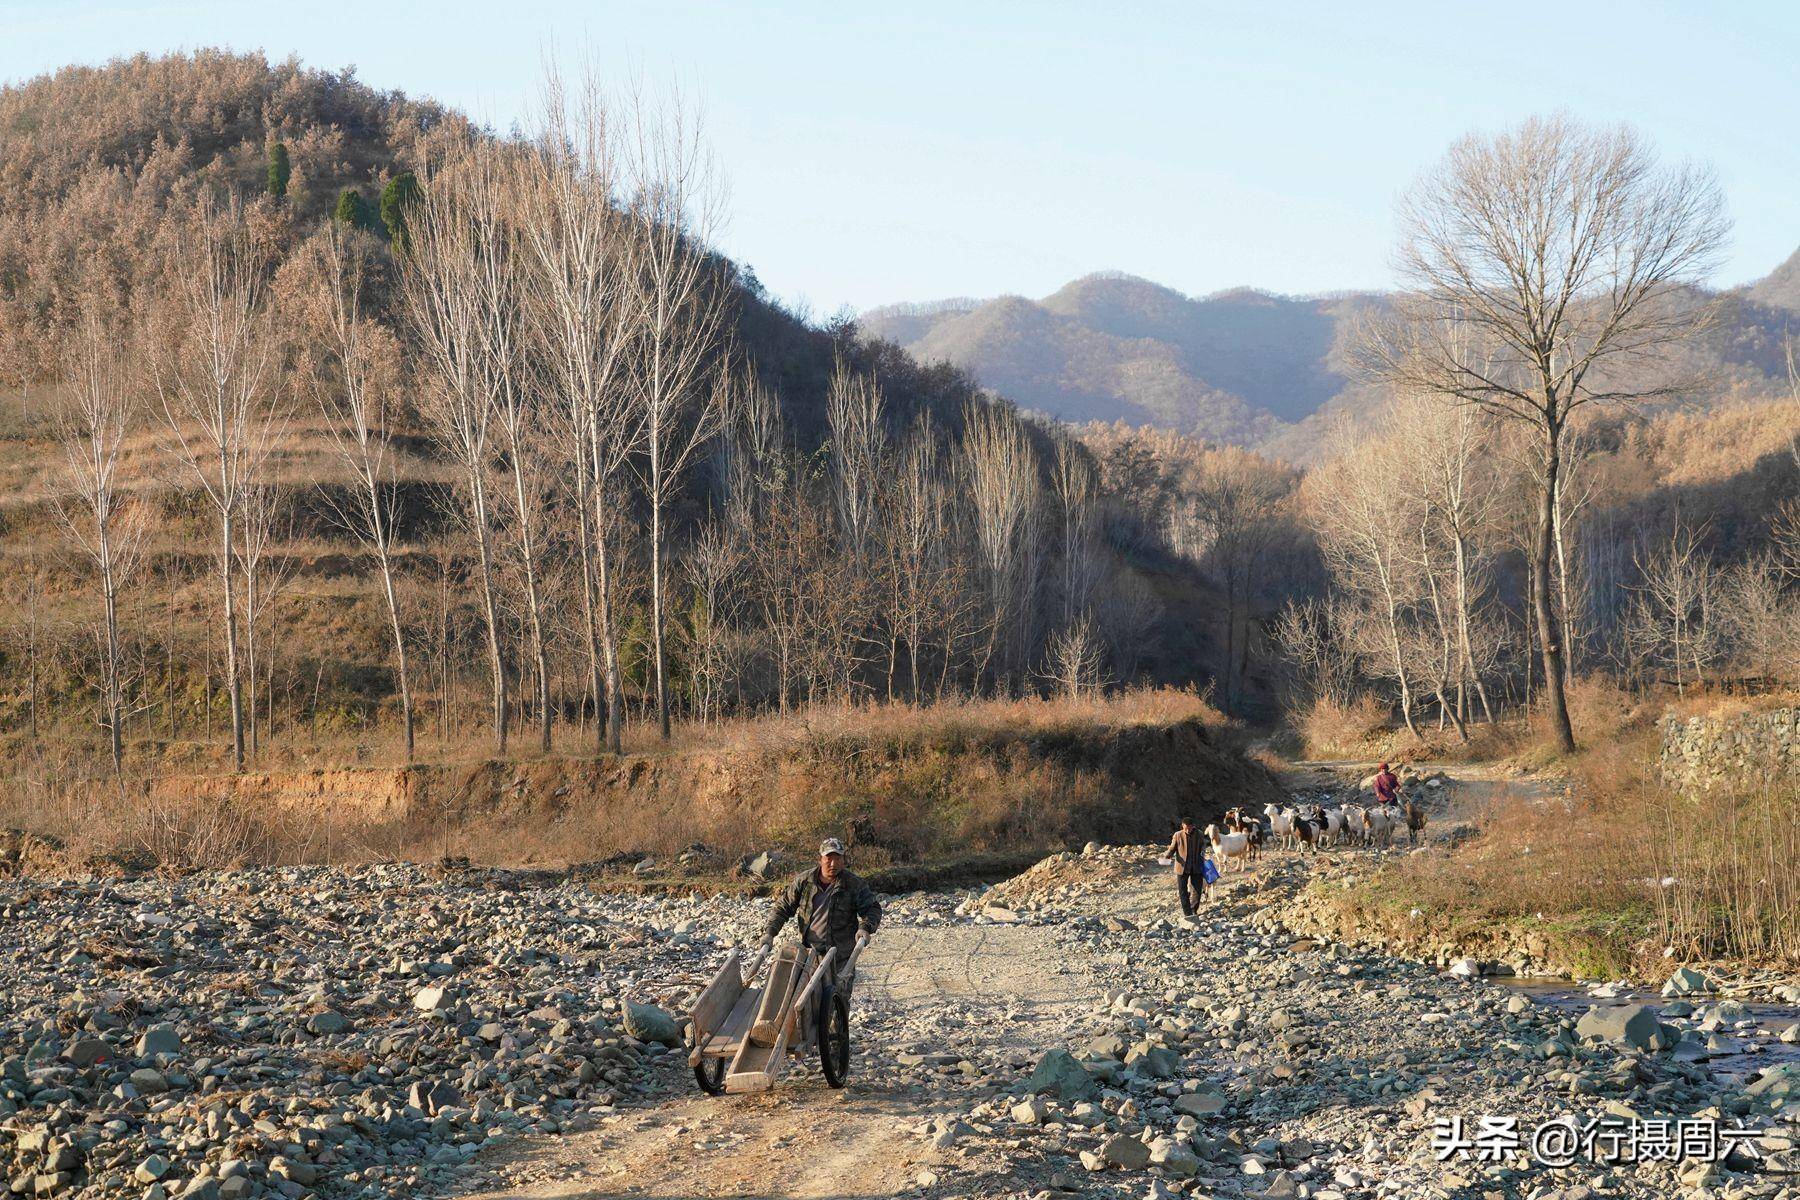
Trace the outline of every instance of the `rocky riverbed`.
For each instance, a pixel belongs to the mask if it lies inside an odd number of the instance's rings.
[[[1162,1196],[1340,1200],[1428,1197],[1800,1197],[1794,1144],[1800,1069],[1778,1058],[1727,1072],[1707,1052],[1779,1045],[1783,1030],[1703,988],[1642,1007],[1541,1002],[1487,980],[1288,932],[1281,912],[1313,866],[1281,855],[1229,880],[1197,920],[1175,917],[1171,883],[1143,846],[1059,857],[994,890],[895,897],[856,986],[853,1081],[835,1093],[806,1065],[770,1097],[709,1099],[696,1094],[671,1024],[732,945],[754,940],[768,901],[608,894],[552,876],[414,867],[258,870],[104,882],[0,881],[0,1184],[21,1195],[166,1197],[599,1196]],[[1483,1116],[1515,1119],[1521,1136],[1552,1118],[1706,1122],[1755,1131],[1728,1158],[1541,1166],[1522,1153],[1439,1153],[1433,1123],[1461,1116],[1472,1132]]]

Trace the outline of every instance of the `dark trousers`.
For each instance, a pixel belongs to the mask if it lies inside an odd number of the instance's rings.
[[[1182,873],[1176,876],[1180,901],[1184,915],[1193,915],[1205,896],[1205,883],[1203,875]]]

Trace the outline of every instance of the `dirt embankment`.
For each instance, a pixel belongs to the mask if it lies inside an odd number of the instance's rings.
[[[1206,714],[1126,723],[1082,722],[888,729],[879,726],[761,737],[659,754],[525,760],[162,779],[149,790],[153,804],[222,806],[282,822],[312,845],[328,842],[402,856],[466,855],[478,861],[573,863],[637,853],[669,860],[702,843],[714,860],[769,849],[803,851],[823,835],[846,837],[867,869],[1082,845],[1163,838],[1183,812],[1208,821],[1234,804],[1261,805],[1282,794],[1273,773],[1246,755],[1239,730]]]

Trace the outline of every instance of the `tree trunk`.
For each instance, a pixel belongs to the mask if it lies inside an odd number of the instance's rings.
[[[122,700],[120,692],[120,654],[116,605],[116,591],[110,563],[110,547],[103,527],[100,536],[101,553],[104,563],[103,577],[106,650],[105,682],[110,751],[116,782],[123,787],[122,748]]]
[[[493,568],[489,520],[486,513],[484,489],[477,470],[471,473],[472,477],[475,520],[478,545],[488,652],[493,695],[492,710],[497,752],[502,755],[506,754],[508,733],[508,711],[504,659],[500,641],[493,575]]]
[[[381,548],[379,562],[382,573],[384,591],[390,618],[390,628],[396,657],[397,679],[402,708],[404,748],[405,759],[409,764],[413,761],[415,750],[414,718],[405,641],[399,611],[391,561],[386,549]]]
[[[578,437],[576,469],[579,483],[576,504],[578,512],[579,565],[582,578],[583,629],[588,651],[588,677],[586,685],[593,699],[595,722],[596,752],[605,750],[607,723],[601,715],[603,657],[599,628],[599,616],[596,592],[596,571],[592,521],[588,506],[593,489],[589,481],[585,439]]]
[[[1565,686],[1572,676],[1572,660],[1575,642],[1574,627],[1575,616],[1570,587],[1570,572],[1566,547],[1564,509],[1560,476],[1553,494],[1553,531],[1560,624],[1562,640],[1564,679]]]
[[[594,514],[599,626],[603,656],[606,716],[605,721],[607,747],[615,754],[622,754],[623,707],[616,634],[613,627],[611,597],[611,563],[604,514],[601,510],[602,496],[596,488]]]
[[[232,757],[234,774],[244,770],[245,750],[244,718],[237,658],[236,610],[232,577],[232,565],[234,530],[230,505],[221,510],[221,565],[224,609],[223,622],[226,653],[225,667],[232,728]],[[220,467],[222,474],[228,467],[222,450]]]
[[[1556,496],[1560,466],[1560,425],[1552,421],[1547,428],[1545,472],[1540,502],[1532,584],[1532,599],[1539,632],[1550,722],[1560,750],[1565,753],[1575,752],[1576,747],[1566,703],[1564,650],[1559,625],[1552,611],[1550,584],[1554,552]]]
[[[651,555],[652,627],[656,701],[660,738],[667,743],[671,736],[671,720],[665,678],[664,616],[664,596],[662,562],[663,539],[662,504],[660,493],[660,469],[653,446],[653,485],[658,493],[652,500]]]
[[[1461,528],[1453,530],[1455,562],[1457,575],[1457,622],[1463,673],[1472,685],[1481,705],[1484,721],[1490,725],[1495,720],[1482,677],[1473,659],[1466,541]]]

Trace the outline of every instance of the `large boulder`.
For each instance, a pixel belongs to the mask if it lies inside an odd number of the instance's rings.
[[[1782,1063],[1767,1068],[1750,1084],[1743,1089],[1746,1096],[1763,1098],[1773,1103],[1800,1094],[1800,1064]]]
[[[142,1057],[153,1057],[159,1055],[176,1055],[182,1051],[182,1041],[174,1025],[166,1023],[149,1026],[141,1036],[137,1045],[137,1056]]]
[[[1051,1050],[1045,1054],[1025,1085],[1028,1092],[1035,1094],[1053,1093],[1058,1099],[1067,1101],[1085,1098],[1094,1094],[1097,1086],[1093,1078],[1082,1065],[1064,1050]]]
[[[1139,1044],[1129,1051],[1125,1059],[1126,1065],[1142,1078],[1157,1080],[1167,1079],[1177,1075],[1181,1068],[1181,1056],[1167,1047]]]
[[[335,1010],[327,1009],[311,1015],[307,1020],[305,1027],[309,1033],[319,1036],[327,1036],[344,1031],[349,1026],[348,1018]]]
[[[1654,1009],[1642,1004],[1595,1006],[1580,1018],[1576,1027],[1576,1034],[1583,1039],[1591,1039],[1641,1050],[1655,1048],[1663,1042],[1663,1027]]]
[[[72,1042],[65,1052],[65,1057],[77,1067],[89,1067],[114,1057],[111,1046],[103,1039],[92,1037],[83,1037]]]
[[[1150,1149],[1143,1141],[1122,1133],[1105,1140],[1098,1151],[1105,1162],[1129,1170],[1140,1170],[1147,1166],[1150,1160]]]
[[[679,1025],[674,1017],[656,1006],[626,1001],[624,1008],[624,1028],[626,1033],[642,1042],[657,1043],[672,1047],[681,1045]]]
[[[1173,1103],[1174,1109],[1180,1113],[1197,1117],[1214,1115],[1220,1112],[1226,1107],[1227,1099],[1225,1095],[1217,1090],[1204,1085],[1198,1090],[1178,1096]]]
[[[737,870],[740,875],[751,877],[761,880],[768,880],[778,873],[783,856],[777,851],[768,850],[762,852],[744,856],[737,865]]]
[[[1191,1177],[1197,1174],[1200,1166],[1199,1159],[1185,1141],[1168,1137],[1159,1137],[1149,1145],[1149,1162],[1178,1177]]]
[[[1666,997],[1686,996],[1706,993],[1713,990],[1711,982],[1697,970],[1686,966],[1676,969],[1662,988],[1662,995]]]
[[[455,1002],[453,994],[445,987],[435,986],[421,989],[413,996],[413,1006],[418,1012],[433,1013],[445,1011],[453,1007]]]

